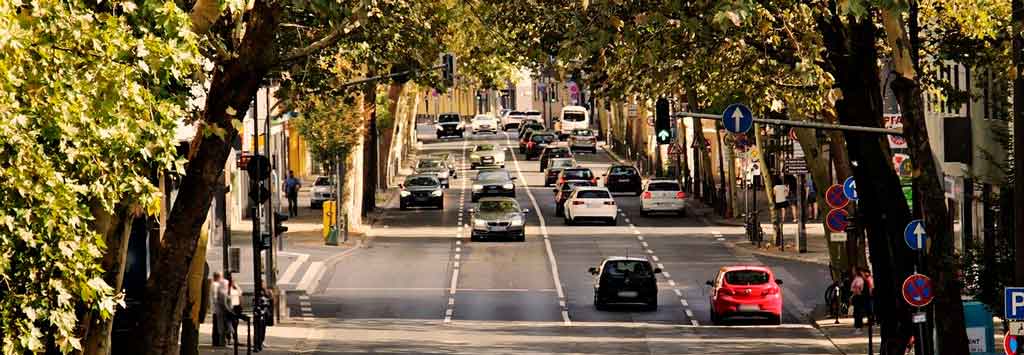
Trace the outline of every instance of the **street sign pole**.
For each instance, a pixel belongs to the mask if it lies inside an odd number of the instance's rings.
[[[798,182],[798,194],[799,218],[797,238],[798,250],[799,253],[806,253],[807,251],[806,218],[805,212],[806,208],[805,189],[805,174],[797,174]]]

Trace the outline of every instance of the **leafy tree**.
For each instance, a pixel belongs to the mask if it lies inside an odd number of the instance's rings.
[[[123,264],[105,256],[120,253],[125,248],[132,216],[157,213],[162,197],[150,179],[154,171],[182,171],[176,156],[174,135],[178,120],[186,116],[189,77],[199,63],[195,36],[188,30],[189,18],[170,1],[99,3],[91,1],[0,1],[0,81],[0,190],[0,233],[8,237],[0,238],[0,335],[4,355],[32,352],[95,352],[108,345],[94,340],[109,334],[110,319],[123,297],[118,291]]]

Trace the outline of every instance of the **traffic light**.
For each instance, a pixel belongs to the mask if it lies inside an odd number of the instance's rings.
[[[655,110],[656,108],[655,119],[655,135],[658,144],[671,144],[671,132],[669,112],[669,103],[667,99],[663,98],[659,98],[656,103]]]
[[[262,181],[268,179],[271,171],[270,162],[266,156],[255,154],[249,157],[245,164],[245,169],[249,174],[250,178],[256,181]]]
[[[452,85],[454,82],[455,68],[455,60],[453,55],[449,54],[444,54],[442,57],[442,62],[443,66],[442,73],[443,80],[449,85]]]
[[[288,220],[288,215],[279,212],[275,212],[274,227],[274,234],[279,236],[288,231],[288,227],[281,225],[284,221]]]

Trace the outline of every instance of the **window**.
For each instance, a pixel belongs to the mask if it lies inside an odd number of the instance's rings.
[[[630,167],[613,167],[610,172],[610,175],[619,175],[632,176],[636,174],[636,170],[634,168]]]
[[[428,161],[420,161],[418,165],[418,169],[429,169],[442,168],[443,166],[442,161],[430,160]]]
[[[550,162],[550,167],[555,168],[560,168],[571,167],[574,165],[572,160],[568,159],[555,159]]]
[[[334,185],[333,179],[332,179],[328,177],[318,177],[316,181],[314,182],[314,186],[330,186]]]
[[[589,180],[593,177],[593,173],[588,169],[568,169],[563,171],[563,175],[566,180]]]
[[[486,144],[484,145],[480,145],[476,146],[475,151],[491,151],[495,150],[495,146],[494,145]]]
[[[479,208],[481,212],[510,212],[519,211],[519,205],[514,201],[505,200],[495,201],[485,201],[487,200],[481,202]]]
[[[724,278],[726,283],[732,285],[759,285],[768,283],[769,277],[766,272],[758,270],[738,270],[736,271],[731,271],[726,273]]]
[[[460,122],[460,117],[457,115],[440,115],[438,121],[441,123],[452,123],[452,122],[456,123]]]
[[[406,180],[406,186],[435,186],[439,185],[439,181],[434,178],[428,177],[412,177]]]
[[[533,135],[531,138],[532,141],[536,143],[548,143],[552,142],[556,140],[556,137],[552,135]]]
[[[584,121],[586,117],[584,113],[580,112],[565,112],[563,115],[563,119],[564,121],[575,122],[580,122]]]
[[[607,199],[611,198],[608,192],[603,190],[584,190],[577,193],[576,198],[585,199]]]
[[[636,260],[617,260],[615,261],[610,261],[605,263],[604,271],[603,272],[612,276],[624,276],[627,274],[633,274],[636,276],[643,276],[651,274],[652,271],[648,262]]]
[[[679,183],[674,182],[654,182],[649,184],[648,189],[650,191],[680,191]]]
[[[489,172],[482,172],[478,174],[478,180],[510,180],[509,176],[507,172],[499,171],[493,171]]]

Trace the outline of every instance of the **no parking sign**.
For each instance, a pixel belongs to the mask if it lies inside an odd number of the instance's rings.
[[[831,207],[835,209],[840,209],[845,207],[848,205],[849,201],[844,192],[844,187],[840,184],[834,184],[828,188],[825,195],[827,204]]]

